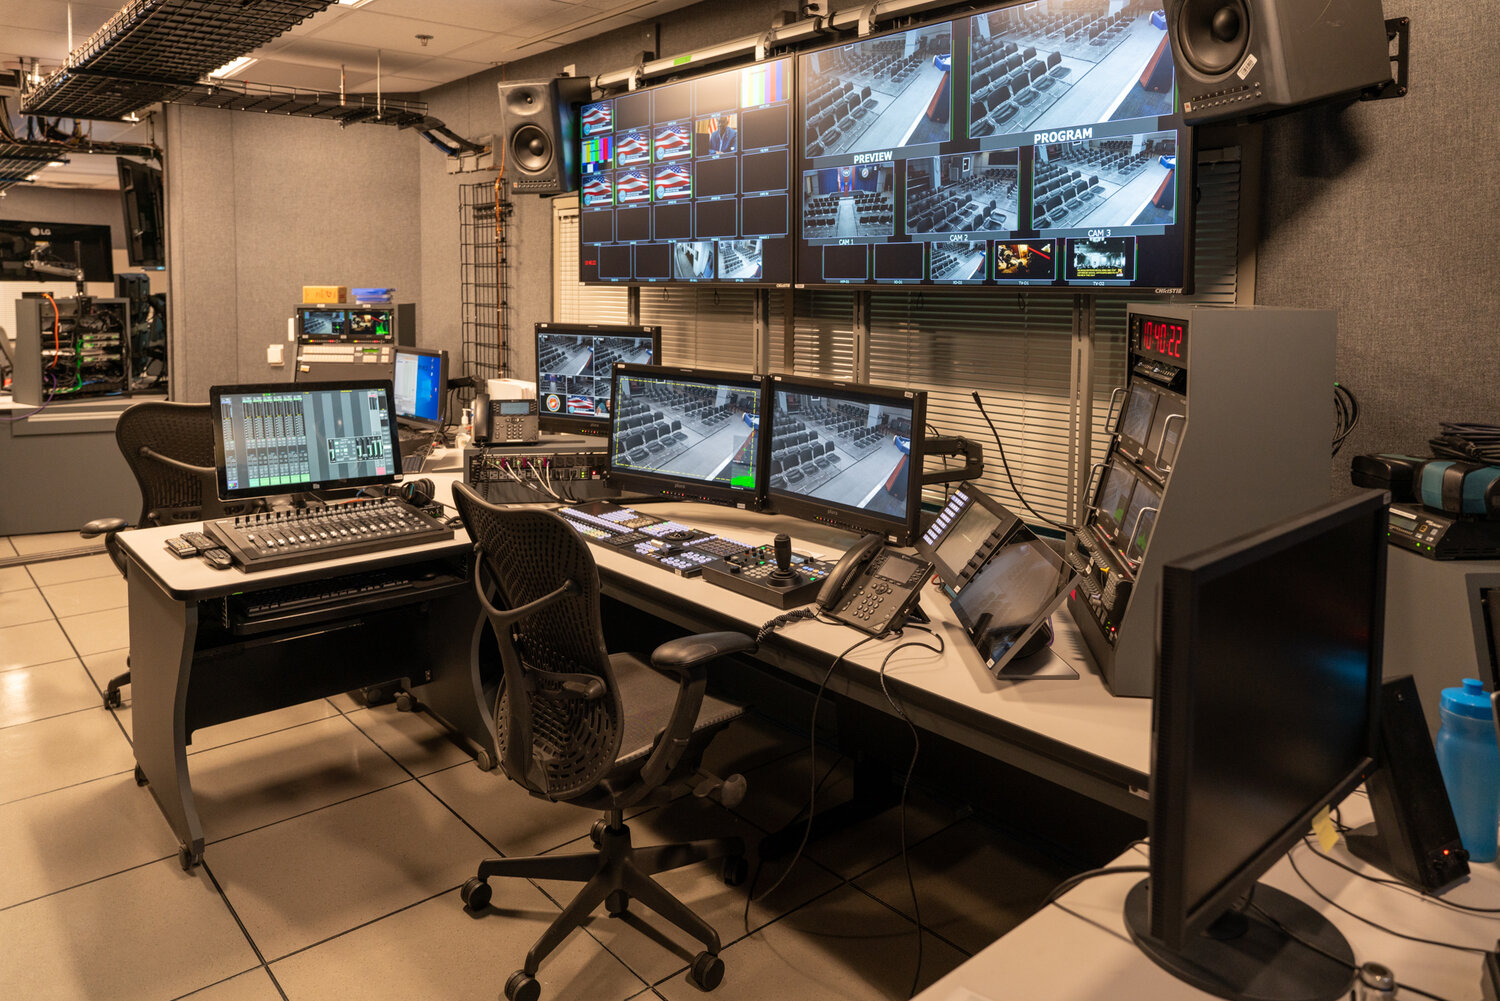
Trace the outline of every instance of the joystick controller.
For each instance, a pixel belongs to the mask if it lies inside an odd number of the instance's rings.
[[[779,533],[773,539],[773,549],[776,568],[768,574],[767,579],[772,585],[780,587],[788,587],[800,583],[800,577],[791,568],[791,541],[788,535],[784,533]]]

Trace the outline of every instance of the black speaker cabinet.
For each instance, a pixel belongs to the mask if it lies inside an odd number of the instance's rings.
[[[576,104],[588,100],[591,94],[590,80],[580,77],[561,77],[550,80],[498,84],[501,113],[500,142],[504,176],[516,193],[555,194],[575,190],[578,185]]]
[[[1389,680],[1382,685],[1377,766],[1365,782],[1375,821],[1346,835],[1349,852],[1413,887],[1435,895],[1467,878],[1469,867],[1412,676],[1408,675]]]
[[[1392,79],[1382,0],[1166,0],[1166,14],[1185,118],[1189,124],[1201,124],[1280,111],[1372,87]]]

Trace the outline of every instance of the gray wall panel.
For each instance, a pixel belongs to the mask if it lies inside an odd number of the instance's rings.
[[[1409,451],[1421,455],[1440,418],[1500,422],[1494,394],[1500,371],[1500,341],[1493,336],[1493,318],[1500,313],[1500,265],[1494,230],[1500,211],[1500,119],[1481,95],[1493,91],[1493,70],[1500,65],[1500,35],[1492,27],[1492,5],[1406,0],[1385,6],[1387,15],[1411,17],[1410,95],[1402,99],[1357,104],[1343,111],[1309,110],[1267,122],[1262,230],[1258,255],[1257,302],[1281,306],[1332,307],[1339,311],[1338,375],[1359,395],[1362,421],[1333,466],[1335,490],[1347,490],[1350,457],[1369,451]]]

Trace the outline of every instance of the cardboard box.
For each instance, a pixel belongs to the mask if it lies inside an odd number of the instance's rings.
[[[349,297],[347,287],[341,286],[328,286],[303,286],[303,304],[322,304],[345,303]]]

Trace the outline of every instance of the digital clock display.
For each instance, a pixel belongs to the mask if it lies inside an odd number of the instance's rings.
[[[1137,316],[1132,318],[1135,329],[1135,349],[1140,353],[1152,355],[1171,362],[1185,363],[1187,354],[1188,332],[1187,324],[1179,320]]]

